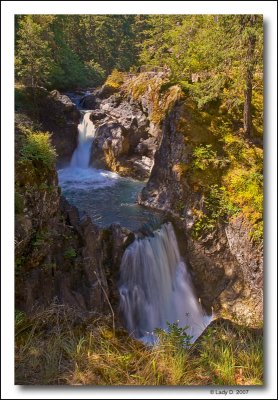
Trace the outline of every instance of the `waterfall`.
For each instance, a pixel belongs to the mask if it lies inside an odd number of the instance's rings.
[[[190,276],[185,263],[181,258],[174,230],[171,223],[165,223],[159,229],[154,231],[152,237],[138,238],[125,250],[120,267],[120,280],[119,284],[120,300],[120,310],[126,322],[126,327],[132,335],[145,341],[152,341],[151,336],[155,328],[167,329],[167,323],[179,322],[179,326],[189,325],[187,333],[193,336],[192,342],[200,335],[209,322],[209,317],[205,315],[195,295]]]
[[[91,111],[87,111],[83,116],[82,120],[78,126],[78,130],[79,134],[78,139],[78,145],[73,154],[71,161],[71,167],[88,168],[90,160],[90,154],[92,142],[95,134],[95,128],[93,123],[90,119],[90,115]]]

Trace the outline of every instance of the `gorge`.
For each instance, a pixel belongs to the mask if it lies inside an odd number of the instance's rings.
[[[163,18],[135,16],[78,16],[65,16],[22,16],[18,18],[17,60],[18,72],[15,91],[15,290],[16,384],[125,385],[225,385],[262,384],[263,302],[263,193],[262,94],[261,69],[246,72],[248,58],[258,56],[239,37],[240,28],[248,35],[258,21],[221,17],[219,22],[209,16],[171,16]],[[50,49],[45,55],[47,61],[34,78],[23,45],[32,27],[45,34]],[[245,122],[250,108],[244,98],[245,77],[253,75],[252,127]],[[214,44],[223,42],[229,56],[220,47],[215,51]],[[240,57],[233,46],[236,39],[241,50]],[[128,49],[135,42],[133,58]],[[113,29],[117,20],[123,29]],[[165,33],[159,34],[162,20]],[[107,40],[98,40],[102,32]],[[228,29],[231,20],[234,31]],[[124,37],[114,43],[119,34]]]
[[[88,214],[93,223],[105,231],[115,224],[119,224],[119,230],[127,230],[124,236],[135,239],[133,246],[137,243],[148,245],[156,231],[164,222],[171,221],[179,232],[179,243],[182,247],[182,256],[188,265],[191,272],[182,272],[177,266],[180,262],[180,256],[176,256],[176,261],[169,262],[169,266],[180,276],[184,274],[191,275],[199,298],[210,315],[212,306],[220,316],[223,311],[230,316],[235,315],[250,322],[260,318],[262,307],[259,276],[262,267],[255,267],[260,260],[259,253],[249,251],[236,260],[234,254],[238,239],[237,225],[229,225],[200,240],[193,239],[189,232],[192,225],[192,205],[200,201],[187,185],[181,184],[181,178],[173,166],[188,159],[187,148],[182,144],[183,138],[172,123],[183,118],[184,105],[177,100],[172,109],[161,126],[150,121],[148,100],[144,97],[140,100],[119,98],[115,102],[115,94],[102,97],[98,92],[87,94],[80,103],[81,95],[74,95],[77,106],[65,95],[54,92],[46,98],[44,92],[40,95],[43,107],[48,101],[48,107],[56,107],[58,99],[60,110],[63,103],[71,113],[66,117],[65,124],[72,124],[72,115],[79,113],[80,120],[75,119],[76,135],[68,144],[72,149],[71,158],[64,159],[64,152],[58,152],[58,178],[63,194],[69,202],[79,210],[79,216],[75,213],[75,221],[86,219]],[[119,273],[121,260],[117,255],[114,277],[113,289],[109,289],[116,302],[115,306],[126,310],[130,307],[129,313],[135,312],[131,300],[125,300],[125,306],[118,301],[123,301],[123,291],[120,296],[114,293],[120,277]],[[156,279],[152,268],[161,268],[161,266],[154,266],[152,260],[146,262],[139,256],[137,269],[148,268],[150,276],[145,276],[145,284],[140,284],[148,287],[148,279]],[[135,165],[142,165],[144,158],[149,158],[151,167],[142,174],[142,169],[138,168],[135,177],[128,177],[128,171]],[[78,104],[85,104],[94,97],[94,110],[82,109]],[[255,300],[259,302],[255,310],[248,307],[248,302]],[[146,73],[144,79],[157,80],[162,79]],[[132,323],[127,322],[131,330],[140,331],[140,327],[134,327]],[[185,208],[179,210],[179,203],[185,198]],[[128,78],[127,84],[136,83],[136,78]],[[155,247],[160,248],[162,260],[164,245],[159,244]],[[54,144],[57,140],[57,132],[51,137]],[[120,254],[124,252],[126,246],[121,243]],[[172,233],[172,246],[176,248],[175,238]],[[255,272],[249,271],[254,263]],[[152,331],[155,327],[151,325],[147,330]],[[164,259],[162,263],[166,269],[167,263]],[[194,298],[189,288],[188,296]],[[144,104],[144,108],[140,112],[140,104]],[[165,326],[166,320],[157,327]],[[142,181],[148,174],[149,180]],[[185,290],[181,295],[186,298]],[[241,235],[241,247],[244,247]],[[172,300],[165,300],[169,305]],[[185,307],[183,314],[188,312]],[[178,319],[183,320],[179,313]]]
[[[114,223],[119,223],[126,228],[141,231],[141,235],[135,232],[135,241],[127,247],[123,255],[121,262],[119,277],[119,291],[120,295],[119,312],[126,327],[131,334],[148,342],[154,341],[154,330],[160,328],[167,329],[167,323],[173,324],[177,321],[180,326],[187,325],[189,330],[188,334],[194,341],[199,336],[211,319],[204,312],[195,295],[189,272],[180,255],[174,229],[170,222],[162,224],[158,230],[152,230],[151,223],[154,219],[155,213],[147,210],[136,204],[136,199],[143,186],[140,182],[129,178],[123,178],[116,173],[94,168],[89,164],[95,162],[91,156],[91,151],[96,133],[95,125],[90,118],[92,111],[81,111],[81,121],[78,126],[78,145],[74,151],[69,165],[58,171],[59,183],[66,198],[82,212],[88,213],[93,222],[105,228]],[[156,213],[155,223],[158,227],[162,222],[162,217]],[[148,224],[148,232],[142,237],[143,226]],[[83,100],[77,99],[77,105],[86,101],[86,95]]]

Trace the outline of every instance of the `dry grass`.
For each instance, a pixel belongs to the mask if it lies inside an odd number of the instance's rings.
[[[152,347],[147,347],[140,342],[131,338],[124,330],[116,329],[114,335],[111,320],[104,318],[90,317],[86,319],[74,309],[65,306],[54,304],[48,309],[31,318],[27,318],[23,313],[17,313],[16,320],[16,339],[15,360],[16,364],[15,379],[16,384],[57,384],[80,385],[238,385],[262,385],[262,340],[261,336],[255,337],[244,328],[235,331],[226,327],[209,329],[196,344],[189,349],[181,349],[173,343],[173,338],[163,335],[159,345]]]

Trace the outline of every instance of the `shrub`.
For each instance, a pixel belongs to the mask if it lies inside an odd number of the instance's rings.
[[[167,322],[167,330],[163,330],[159,328],[154,331],[157,335],[160,343],[165,345],[166,344],[170,345],[174,350],[181,350],[185,348],[190,346],[192,337],[186,332],[189,327],[188,325],[183,326],[185,327],[180,327],[179,325],[179,321],[175,321],[177,322],[171,323]]]
[[[56,158],[56,152],[50,143],[49,134],[40,132],[33,132],[27,129],[25,129],[26,136],[23,140],[23,145],[20,153],[21,155],[20,160],[21,162],[32,161],[30,162],[36,161],[40,161],[44,166],[48,168],[52,168]]]
[[[66,251],[65,249],[64,256],[64,257],[68,259],[72,259],[76,257],[77,255],[75,249],[71,247],[69,247]]]
[[[251,224],[250,237],[255,241],[260,241],[263,236],[263,220],[262,222],[263,214],[263,174],[256,170],[233,169],[225,178],[225,181],[230,198],[232,203],[239,207],[244,215]]]
[[[206,144],[208,145],[204,145],[196,146],[194,150],[193,151],[193,166],[201,170],[205,170],[209,167],[216,168],[223,168],[227,166],[230,162],[227,158],[222,158],[218,156],[216,151],[214,150],[213,149],[211,144]]]
[[[105,85],[112,87],[115,89],[119,89],[122,84],[124,81],[124,74],[121,72],[115,69],[114,69],[110,75],[108,77],[105,83]]]
[[[48,238],[49,240],[50,233],[45,230],[41,230],[36,233],[34,239],[32,241],[32,245],[35,247],[39,247],[44,245],[47,240]]]
[[[237,214],[240,210],[238,206],[232,203],[227,192],[225,187],[219,187],[219,185],[212,185],[209,189],[205,196],[204,203],[205,208],[204,212],[196,210],[195,211],[196,220],[193,226],[193,232],[192,230],[193,237],[197,238],[210,231],[214,229],[219,221],[219,220],[226,221],[230,217]]]
[[[91,61],[85,62],[85,67],[87,71],[89,78],[94,85],[98,85],[103,83],[105,75],[105,72],[103,68],[101,68],[101,66],[93,60],[89,60]]]
[[[21,257],[16,257],[15,260],[15,273],[16,275],[20,274],[20,273],[22,269],[22,267],[25,261],[25,257],[23,256],[19,256]]]

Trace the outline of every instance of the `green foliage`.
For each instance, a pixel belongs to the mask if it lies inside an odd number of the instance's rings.
[[[105,78],[105,71],[95,60],[85,61],[85,67],[87,71],[89,82],[94,85],[98,85],[102,84]]]
[[[261,15],[185,15],[181,16],[173,15],[147,16],[147,28],[145,32],[145,40],[139,45],[141,49],[140,57],[142,62],[152,65],[165,66],[169,67],[172,73],[171,80],[179,83],[184,93],[193,98],[200,109],[204,109],[214,102],[221,100],[226,106],[228,112],[233,113],[237,112],[240,116],[240,123],[246,135],[262,136],[262,98],[263,94],[262,83],[263,20]],[[247,126],[246,115],[250,117],[250,126]]]
[[[237,215],[242,214],[246,222],[249,221],[250,236],[253,241],[260,242],[263,236],[263,149],[247,141],[244,136],[238,133],[235,129],[237,115],[233,113],[228,113],[225,105],[221,102],[218,107],[210,105],[205,112],[194,108],[185,108],[186,112],[190,112],[190,119],[181,118],[178,122],[178,129],[184,133],[186,142],[190,145],[195,145],[192,149],[191,161],[185,174],[179,174],[187,180],[194,191],[202,195],[203,199],[198,209],[193,210],[195,221],[192,232],[195,237],[200,237],[205,233],[214,230],[219,222],[224,222]],[[217,194],[214,188],[218,187]]]
[[[45,242],[45,238],[44,235],[40,234],[36,234],[36,236],[32,242],[32,245],[35,247],[39,247],[43,246]]]
[[[32,111],[32,105],[26,93],[25,87],[21,85],[16,85],[15,90],[15,111],[20,112],[28,111]],[[20,114],[20,116],[23,116],[23,114]]]
[[[35,15],[27,15],[20,18],[17,27],[17,32],[16,53],[15,62],[16,76],[20,81],[29,86],[48,85],[51,73],[56,69],[56,65],[53,61],[51,55],[51,49],[50,44],[53,39],[53,34],[51,27],[55,16],[45,15],[46,16]]]
[[[22,83],[33,86],[43,85],[50,88],[67,89],[81,87],[95,86],[103,83],[106,76],[114,69],[127,70],[137,64],[139,50],[137,46],[137,40],[142,40],[142,32],[140,32],[144,27],[145,16],[125,15],[21,15],[16,18],[16,58],[15,62],[16,68],[16,78]]]
[[[225,178],[225,182],[230,195],[231,202],[233,202],[236,206],[240,208],[247,219],[251,224],[250,236],[254,241],[259,242],[263,239],[263,234],[263,175],[261,171],[256,169],[256,165],[250,169],[236,168],[229,172]]]
[[[210,164],[214,165],[215,161],[217,158],[217,153],[212,149],[212,145],[211,144],[209,145],[203,145],[195,147],[193,154],[194,159],[193,164],[195,168],[200,168],[198,169],[205,170]]]
[[[212,144],[207,144],[209,145],[204,145],[196,146],[193,151],[193,167],[197,168],[201,170],[205,170],[210,167],[213,168],[224,169],[230,162],[229,158],[219,157],[216,152],[213,148]]]
[[[232,203],[226,190],[225,187],[220,187],[217,185],[212,185],[206,193],[204,200],[204,211],[196,211],[195,214],[196,220],[193,226],[192,230],[192,234],[195,239],[215,229],[220,220],[225,222],[230,217],[235,215],[239,213],[240,209],[239,207]]]
[[[164,346],[166,343],[171,346],[176,350],[181,350],[185,348],[186,347],[190,346],[192,337],[186,332],[189,328],[190,327],[186,324],[183,328],[179,326],[179,321],[175,321],[177,322],[171,323],[167,322],[167,330],[165,330],[158,328],[155,331],[155,333],[158,337],[159,342],[161,342]]]
[[[15,322],[16,326],[21,325],[25,320],[26,316],[24,312],[17,310],[15,310]]]
[[[40,247],[44,245],[45,245],[45,243],[49,238],[51,233],[46,230],[41,230],[37,232],[36,232],[35,236],[32,241],[32,245],[35,247]]]
[[[65,250],[64,255],[65,258],[70,259],[74,259],[77,255],[77,254],[74,248],[73,247],[69,247],[69,248]]]
[[[53,167],[56,159],[56,154],[55,150],[50,143],[49,135],[47,133],[37,132],[33,132],[27,129],[25,129],[26,135],[23,141],[23,145],[21,151],[20,162],[34,162],[38,161],[44,166],[49,169]]]
[[[197,347],[200,349],[198,354],[203,370],[207,370],[216,384],[221,385],[240,385],[244,384],[248,385],[251,381],[255,384],[259,383],[263,375],[263,343],[262,336],[253,334],[241,325],[234,329],[224,326],[221,330],[219,325],[218,329],[209,328]]]

